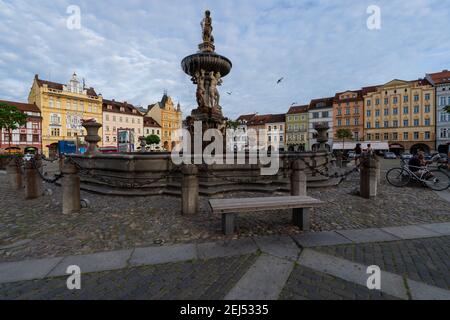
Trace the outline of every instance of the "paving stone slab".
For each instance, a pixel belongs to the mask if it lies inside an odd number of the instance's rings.
[[[397,237],[378,228],[369,228],[371,229],[348,230],[337,230],[336,232],[351,240],[356,243],[378,242],[393,241],[401,239]]]
[[[261,251],[268,254],[284,259],[293,260],[293,261],[297,260],[301,250],[293,240],[290,236],[266,236],[264,237],[257,237],[253,238],[256,244]]]
[[[248,254],[255,253],[258,249],[255,243],[252,239],[241,239],[241,240],[214,242],[199,244],[197,245],[198,259],[208,259],[222,257]]]
[[[326,232],[307,233],[300,235],[294,237],[295,240],[300,246],[305,247],[326,246],[333,245],[349,244],[353,242],[340,234],[334,231],[324,231]]]
[[[158,247],[140,248],[136,248],[133,253],[129,262],[131,266],[151,265],[155,264],[159,264],[192,260],[197,258],[197,254],[196,245],[192,244],[185,245],[167,246]]]
[[[450,235],[450,222],[448,223],[443,223],[429,224],[421,225],[421,227],[443,235]]]
[[[382,228],[382,230],[391,234],[401,239],[406,240],[423,238],[436,237],[442,236],[442,235],[429,229],[422,227],[419,225],[411,225],[413,226],[394,227],[390,227]]]
[[[48,258],[50,259],[28,260],[18,262],[0,263],[0,283],[5,283],[37,279],[41,279],[47,275],[63,258]]]
[[[289,277],[294,267],[294,262],[268,255],[262,254],[226,296],[224,300],[277,300]]]
[[[367,282],[369,275],[367,272],[367,266],[337,257],[325,254],[309,249],[302,250],[302,252],[298,261],[298,264],[314,270],[322,272],[344,280],[352,282],[363,286],[367,286]],[[392,296],[403,299],[408,299],[407,291],[402,277],[392,273],[381,271],[381,291]]]
[[[450,300],[450,291],[437,287],[433,286],[420,282],[408,279],[407,278],[408,288],[409,286],[409,291],[413,300]]]
[[[80,267],[82,273],[98,272],[121,269],[127,267],[127,263],[131,256],[133,249],[125,250],[106,252],[85,255],[71,256],[66,257],[47,275],[50,277],[61,276],[66,275],[67,266],[75,265]]]

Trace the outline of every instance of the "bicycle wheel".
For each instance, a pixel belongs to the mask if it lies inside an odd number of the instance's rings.
[[[442,191],[448,189],[450,186],[450,178],[444,171],[436,169],[428,171],[431,174],[426,180],[424,183],[425,185],[435,191]]]
[[[411,178],[409,172],[402,168],[393,168],[387,172],[386,177],[387,181],[392,185],[396,187],[401,187],[406,186],[409,182]]]

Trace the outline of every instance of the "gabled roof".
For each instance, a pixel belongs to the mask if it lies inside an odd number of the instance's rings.
[[[48,88],[49,88],[62,91],[64,85],[60,83],[53,82],[40,79],[38,75],[35,75],[35,79],[40,88],[41,87],[47,84]],[[85,88],[86,92],[87,90],[87,95],[96,97],[98,96],[94,89],[92,87],[90,88]]]
[[[333,103],[344,103],[351,102],[362,101],[363,99],[363,90],[349,90],[345,91],[336,93],[334,98],[333,99]],[[356,97],[354,98],[347,98],[341,99],[338,97],[346,93],[356,93]],[[366,89],[367,91],[369,87],[366,87]],[[376,87],[375,89],[372,90],[376,90]]]
[[[267,123],[278,123],[285,122],[286,120],[286,115],[284,114],[270,114],[272,115],[268,115]]]
[[[432,84],[437,85],[446,83],[450,83],[450,71],[446,70],[443,70],[443,71],[435,73],[427,74],[427,78]]]
[[[267,123],[269,123],[269,118],[270,120],[271,115],[255,115],[247,124],[251,126],[252,125],[263,125]]]
[[[120,102],[113,100],[115,99],[111,100],[103,99],[103,103],[102,106],[103,112],[110,112],[126,114],[134,115],[138,116],[142,116],[142,113],[134,106],[133,105],[126,102]],[[108,105],[112,107],[112,109],[108,109]],[[121,107],[125,108],[123,109],[125,110],[121,111]],[[137,110],[134,114],[133,110]]]
[[[39,113],[41,112],[39,108],[38,108],[36,104],[32,104],[17,102],[2,100],[0,100],[0,103],[4,103],[15,107],[19,110],[23,112],[27,111],[30,112],[34,112]]]
[[[145,116],[144,119],[144,127],[154,127],[161,128],[160,124],[155,120],[151,117]]]
[[[309,110],[313,109],[332,108],[333,106],[333,102],[334,98],[332,97],[327,97],[329,98],[325,98],[315,99],[311,100],[309,107]]]
[[[236,121],[241,122],[245,122],[243,121],[247,122],[251,120],[252,118],[256,116],[256,114],[250,114],[246,115],[242,115],[238,117]]]
[[[294,106],[290,107],[290,108],[287,114],[294,114],[303,113],[307,113],[309,108],[309,105],[303,105],[299,106]]]

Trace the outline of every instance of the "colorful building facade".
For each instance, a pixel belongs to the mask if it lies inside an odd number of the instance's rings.
[[[182,116],[181,107],[179,103],[175,108],[172,98],[165,93],[163,96],[161,101],[154,104],[148,106],[148,110],[145,116],[152,117],[157,123],[161,125],[162,134],[161,138],[163,147],[166,150],[171,151],[175,146],[181,142],[181,132],[178,130],[182,128]]]
[[[35,76],[28,98],[28,102],[37,106],[41,112],[42,120],[42,151],[47,156],[54,156],[58,151],[58,141],[74,141],[78,148],[85,146],[84,137],[86,133],[82,126],[82,120],[91,119],[95,119],[98,123],[102,123],[102,98],[101,94],[97,94],[93,88],[86,88],[84,84],[80,83],[76,74],[74,72],[68,84],[63,84],[39,79],[38,75]],[[102,128],[99,133],[102,137]],[[98,146],[102,146],[102,141]]]
[[[42,149],[42,119],[40,110],[35,104],[31,104],[0,100],[0,103],[16,107],[18,110],[27,115],[27,121],[25,125],[11,132],[7,132],[6,130],[0,129],[0,153],[10,150],[13,148],[22,153],[33,150],[38,153],[41,153]]]
[[[436,119],[436,150],[442,153],[447,153],[450,143],[450,114],[443,109],[447,106],[450,106],[450,71],[444,69],[442,72],[427,74],[426,79],[435,87],[435,91]]]
[[[330,128],[327,133],[328,139],[327,147],[330,152],[332,150],[333,140],[333,129],[334,125],[333,110],[334,97],[329,98],[317,99],[311,101],[308,109],[309,117],[309,128],[308,132],[309,136],[309,148],[313,151],[317,150],[319,146],[317,142],[317,131],[314,129],[316,124],[323,123],[327,123]]]
[[[308,114],[309,105],[303,105],[301,106],[294,106],[290,108],[286,115],[286,144],[287,150],[292,151],[304,151],[309,150],[310,146],[308,141],[309,135],[308,131],[309,125],[309,112]]]
[[[364,114],[365,136],[367,141],[376,141],[389,142],[390,150],[398,154],[408,150],[413,153],[420,149],[427,152],[435,149],[435,90],[431,83],[424,79],[412,81],[405,81],[396,79],[378,87],[375,91],[369,92],[364,95],[364,102],[365,110]]]
[[[266,145],[269,146],[269,145],[274,147],[281,151],[285,151],[285,132],[286,114],[275,114],[273,115],[268,115],[265,125],[266,135]]]
[[[150,117],[143,117],[143,132],[145,137],[152,135],[156,135],[157,136],[161,139],[161,127],[158,123],[157,121]],[[161,140],[160,143],[150,147],[154,148],[158,148],[159,149],[162,145]]]
[[[102,104],[103,116],[103,145],[106,147],[117,147],[117,132],[122,129],[132,131],[134,135],[134,150],[139,146],[139,137],[144,134],[143,127],[144,122],[142,113],[134,106],[126,102],[120,102],[113,100],[104,99]]]
[[[333,118],[334,138],[336,138],[337,131],[341,129],[349,129],[353,136],[353,140],[358,141],[364,140],[364,107],[363,90],[355,90],[353,91],[347,91],[336,93],[333,102]]]

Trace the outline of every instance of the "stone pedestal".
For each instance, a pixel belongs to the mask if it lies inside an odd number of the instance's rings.
[[[182,215],[194,215],[198,213],[199,205],[199,184],[197,174],[198,176],[198,168],[194,165],[187,165],[182,168]]]
[[[381,183],[381,162],[379,157],[377,156],[375,156],[376,175],[377,183],[379,186]]]
[[[23,182],[22,172],[18,162],[15,158],[13,158],[8,161],[6,168],[7,175],[9,184],[13,190],[21,190],[23,187]]]
[[[292,163],[291,184],[291,195],[296,196],[306,196],[307,194],[307,177],[305,171],[306,166],[304,162],[301,160],[296,160]]]
[[[291,196],[307,196],[307,177],[305,171],[306,166],[302,160],[296,160],[292,163],[291,184]],[[301,230],[305,231],[309,231],[310,227],[310,217],[308,209],[297,208],[292,210],[292,220],[294,225],[298,226]]]
[[[85,151],[85,155],[92,155],[99,154],[97,147],[98,142],[100,142],[101,138],[98,133],[99,129],[103,126],[101,124],[94,121],[85,121],[82,125],[86,130],[87,131],[87,135],[85,136],[85,140],[88,144],[88,148],[86,152]]]
[[[376,160],[372,156],[362,157],[361,160],[360,187],[360,195],[364,198],[369,199],[377,195],[377,189],[378,185],[377,178],[377,167]]]
[[[77,167],[73,164],[64,159],[62,162],[62,169],[61,171],[63,175],[62,182],[62,192],[63,214],[79,213],[81,209],[80,194],[80,178],[78,175],[78,171]]]
[[[41,170],[42,164],[41,159],[36,156],[36,158],[30,161],[24,161],[25,187],[25,199],[34,199],[42,196],[43,192],[43,182],[39,174],[38,170]]]

